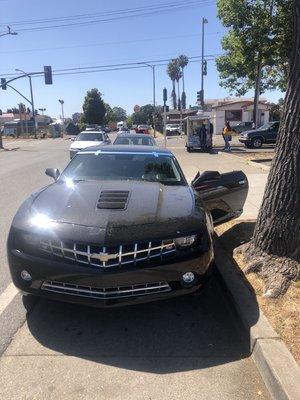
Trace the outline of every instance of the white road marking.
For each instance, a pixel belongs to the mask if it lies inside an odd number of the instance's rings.
[[[8,286],[0,296],[0,315],[2,314],[7,307],[13,300],[15,296],[19,293],[18,289],[15,287],[13,283],[10,283]]]

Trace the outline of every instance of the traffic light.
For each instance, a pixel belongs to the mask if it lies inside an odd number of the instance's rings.
[[[197,91],[197,102],[200,102],[198,103],[203,104],[204,97],[203,94],[203,90],[199,90],[201,91]]]
[[[1,78],[1,84],[2,90],[7,90],[6,79],[5,78]]]
[[[53,83],[52,80],[52,67],[50,66],[44,66],[44,74],[45,84],[48,85],[52,84]]]
[[[163,90],[163,101],[164,103],[167,102],[167,90],[165,87]]]
[[[207,74],[207,62],[205,59],[203,62],[203,67],[202,65],[203,71],[203,75],[206,76]]]

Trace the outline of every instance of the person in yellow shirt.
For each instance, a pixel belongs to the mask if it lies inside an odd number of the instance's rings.
[[[223,133],[222,134],[225,144],[225,146],[223,150],[226,151],[230,152],[231,150],[230,142],[232,138],[232,129],[230,125],[229,121],[227,121],[223,129]]]

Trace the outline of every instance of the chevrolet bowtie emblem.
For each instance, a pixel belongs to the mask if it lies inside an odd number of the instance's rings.
[[[116,259],[117,258],[119,254],[110,254],[102,252],[99,253],[91,254],[91,258],[99,259],[102,262],[106,262],[112,259]]]

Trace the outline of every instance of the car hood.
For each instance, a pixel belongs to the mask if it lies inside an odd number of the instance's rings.
[[[267,130],[253,129],[245,131],[244,130],[241,134],[241,135],[252,134],[262,134],[266,132],[267,132]]]
[[[193,192],[188,186],[165,186],[159,183],[145,182],[127,182],[117,181],[95,182],[89,181],[76,183],[72,189],[63,182],[59,181],[42,190],[32,203],[30,216],[40,212],[56,222],[56,229],[66,233],[72,227],[73,233],[77,235],[82,226],[81,232],[98,240],[122,242],[136,240],[178,236],[197,231],[200,229],[199,221],[203,221],[203,209],[195,211]],[[125,209],[97,209],[97,203],[102,190],[129,190],[129,199]],[[86,236],[82,239],[87,240]]]
[[[102,141],[75,141],[71,144],[70,149],[75,149],[73,150],[79,149],[83,149],[89,147],[96,146],[104,144],[104,142]]]

